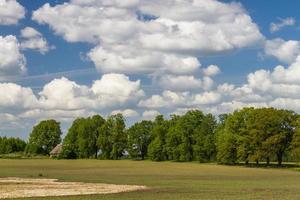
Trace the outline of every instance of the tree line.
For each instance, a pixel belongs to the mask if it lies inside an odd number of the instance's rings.
[[[7,154],[19,152],[23,152],[24,151],[26,146],[26,142],[18,138],[14,138],[0,137],[0,154]]]
[[[29,141],[24,151],[28,154],[41,154],[48,155],[53,148],[58,144],[62,142],[62,150],[59,157],[67,159],[88,158],[111,159],[117,160],[126,157],[137,160],[149,159],[155,161],[179,161],[184,162],[188,161],[211,162],[216,162],[224,164],[234,164],[242,162],[248,163],[253,162],[257,163],[262,162],[268,164],[275,161],[280,165],[285,161],[295,161],[299,159],[300,151],[300,118],[298,114],[292,111],[272,108],[245,108],[229,114],[224,114],[216,117],[211,114],[205,114],[199,110],[191,110],[183,115],[172,115],[167,119],[160,115],[152,121],[143,120],[134,124],[130,127],[126,128],[124,117],[120,114],[110,116],[106,119],[98,115],[86,118],[79,118],[74,121],[68,131],[63,141],[61,139],[61,135],[60,124],[53,120],[49,120],[43,121],[34,127],[30,135]]]

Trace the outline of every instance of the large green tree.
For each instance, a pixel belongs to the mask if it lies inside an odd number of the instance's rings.
[[[160,116],[157,116],[154,122],[154,125],[151,134],[153,138],[153,139],[149,145],[148,148],[148,154],[150,159],[156,161],[161,161],[168,160],[167,148],[166,145],[166,135],[168,131],[169,125],[167,120],[164,120],[163,116],[162,115],[158,115]]]
[[[218,135],[217,147],[218,149],[218,161],[224,163],[233,163],[243,161],[247,163],[250,161],[254,161],[258,164],[259,161],[266,161],[268,165],[271,160],[276,160],[280,166],[284,157],[288,152],[291,146],[291,143],[293,139],[295,130],[295,121],[297,116],[294,112],[286,110],[270,108],[260,108],[256,109],[252,108],[245,108],[235,112],[226,119],[224,124]]]
[[[125,130],[125,122],[124,118],[121,113],[116,115],[113,115],[109,117],[103,125],[99,129],[98,146],[101,152],[101,157],[107,159],[119,159],[122,157],[125,152],[127,145],[127,136]]]
[[[94,115],[93,117],[85,118],[79,118],[74,121],[67,134],[64,140],[63,145],[62,157],[67,158],[89,158],[93,157],[97,158],[98,152],[98,147],[97,142],[100,132],[100,127],[104,124],[105,120],[99,115]]]
[[[101,117],[102,116],[96,115],[95,116],[84,119],[83,119],[78,127],[78,140],[79,156],[82,158],[89,158],[93,157],[97,158],[98,152],[98,147],[97,142],[100,132],[98,128],[100,128],[105,122],[105,120]]]
[[[71,126],[68,131],[68,132],[63,141],[63,146],[61,154],[61,157],[71,159],[75,159],[79,157],[79,153],[78,140],[79,127],[81,123],[84,119],[82,118],[76,118],[78,119],[74,120]]]
[[[32,132],[31,132],[28,144],[26,148],[26,153],[32,154],[36,154],[49,155],[50,151],[61,142],[61,135],[62,133],[60,127],[60,123],[54,120],[44,120],[46,121],[41,121],[38,125],[34,126]]]
[[[147,155],[148,145],[150,144],[151,140],[151,133],[153,126],[153,125],[152,121],[148,121],[144,120],[143,121],[136,123],[127,130],[128,138],[128,150],[131,158],[136,159],[140,159],[144,160]]]
[[[171,123],[171,125],[168,131],[167,136],[167,142],[166,146],[171,159],[179,161],[192,161],[194,158],[194,150],[197,138],[194,137],[195,131],[201,124],[204,118],[204,114],[201,111],[197,110],[191,110],[186,113],[186,114],[176,118],[176,119],[175,123]]]
[[[292,156],[293,156],[295,160],[299,161],[300,159],[300,118],[299,116],[295,123],[295,135],[294,133],[291,147]]]
[[[216,155],[216,129],[217,123],[215,117],[211,114],[207,114],[203,119],[200,126],[197,127],[194,132],[194,139],[195,143],[193,147],[194,151],[195,159],[201,162],[207,162],[212,161],[215,159]]]

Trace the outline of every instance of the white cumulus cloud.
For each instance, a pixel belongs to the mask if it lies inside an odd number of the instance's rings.
[[[276,58],[280,61],[284,63],[291,63],[295,61],[298,55],[300,55],[300,42],[298,41],[293,40],[285,41],[279,38],[275,39],[266,41],[265,48],[265,54],[269,56],[272,56]]]
[[[31,27],[25,27],[25,28],[21,30],[21,36],[23,39],[21,42],[21,47],[23,50],[30,49],[36,50],[43,54],[47,53],[49,50],[54,48],[53,46],[49,46],[48,42],[47,41],[42,35],[42,34],[35,29]]]
[[[46,4],[34,12],[32,19],[41,24],[48,24],[54,32],[70,42],[89,42],[96,46],[88,53],[88,57],[93,61],[99,71],[106,73],[120,73],[133,74],[140,73],[155,74],[164,72],[184,75],[194,73],[201,65],[197,57],[199,56],[223,54],[225,52],[247,47],[261,45],[264,38],[260,32],[258,27],[240,4],[236,3],[223,3],[215,0],[179,1],[175,0],[163,1],[132,0],[128,1],[118,1],[73,0],[69,2],[53,6]]]
[[[279,31],[283,28],[287,26],[291,26],[295,25],[296,22],[294,18],[290,17],[286,18],[283,19],[279,18],[279,22],[278,23],[274,23],[274,22],[270,24],[270,32],[273,33]]]
[[[7,35],[9,36],[0,36],[0,78],[4,78],[7,76],[16,76],[23,75],[26,71],[26,61],[25,57],[20,51],[20,45],[16,37],[12,35]]]
[[[25,17],[25,10],[23,6],[19,4],[16,0],[0,0],[0,25],[12,25],[17,24],[19,20]]]

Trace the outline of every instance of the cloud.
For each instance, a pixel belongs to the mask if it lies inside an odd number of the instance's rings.
[[[19,120],[23,120],[34,119],[34,121],[38,121],[50,119],[55,119],[60,121],[67,122],[71,123],[75,118],[82,117],[86,117],[91,116],[96,114],[95,112],[89,111],[85,109],[73,110],[67,110],[61,109],[63,110],[55,109],[51,110],[37,109],[31,109],[33,110],[28,110],[24,112],[19,114],[18,117]]]
[[[109,72],[126,73],[130,74],[139,73],[147,73],[152,74],[156,72],[168,72],[176,74],[182,74],[191,73],[198,69],[201,65],[197,58],[194,57],[180,56],[175,55],[149,51],[131,47],[121,45],[117,46],[113,46],[108,49],[98,46],[93,49],[88,53],[88,57],[95,63],[97,69],[101,72],[107,73]]]
[[[217,92],[213,91],[196,93],[186,92],[176,92],[168,90],[164,91],[163,91],[161,95],[156,94],[144,100],[141,100],[138,105],[140,107],[149,108],[153,109],[154,108],[171,108],[173,109],[177,107],[188,107],[193,108],[196,106],[207,105],[211,105],[219,103],[222,99],[222,95]]]
[[[87,117],[98,113],[104,115],[111,112],[121,112],[127,117],[136,117],[140,115],[131,108],[119,109],[123,107],[134,107],[140,99],[144,96],[144,92],[140,87],[140,80],[133,81],[123,74],[106,74],[89,86],[85,85],[81,85],[64,77],[55,79],[44,85],[39,92],[34,93],[31,88],[12,83],[0,83],[0,113],[0,120],[2,123],[7,122],[5,126],[2,126],[1,130],[28,130],[40,120],[52,118],[63,122],[63,126],[68,125],[77,117]]]
[[[93,99],[91,99],[91,93],[90,89],[86,86],[81,86],[74,82],[69,80],[63,77],[62,78],[53,80],[49,83],[44,86],[41,92],[39,92],[39,108],[48,109],[57,109],[68,110],[81,109],[95,107]]]
[[[175,107],[175,106],[186,105],[190,104],[190,93],[188,92],[174,92],[169,90],[165,90],[161,95],[153,95],[147,99],[145,100],[141,100],[138,105],[139,107],[152,108]]]
[[[214,65],[211,65],[207,67],[208,68],[203,69],[203,74],[206,76],[214,76],[220,73],[221,71],[218,66]]]
[[[195,96],[193,104],[196,105],[206,105],[215,104],[220,102],[222,97],[219,93],[215,92],[205,92],[201,94],[198,94]]]
[[[37,100],[33,92],[30,88],[25,88],[13,83],[0,83],[0,109],[1,111],[6,110],[10,110],[20,109],[22,110],[30,108],[37,103]]]
[[[166,76],[162,76],[159,81],[159,84],[162,88],[172,90],[179,91],[183,91],[195,89],[200,89],[202,86],[202,82],[201,80],[196,78],[193,76],[189,76],[181,75],[183,76],[168,75],[164,75]]]
[[[24,18],[25,16],[25,11],[24,7],[19,4],[16,0],[0,0],[0,25],[12,25],[17,24],[19,20]]]
[[[248,106],[257,107],[268,107],[272,106],[278,108],[291,109],[300,112],[300,107],[298,103],[300,99],[300,55],[293,63],[286,67],[279,65],[270,70],[261,69],[248,74],[246,82],[239,85],[235,85],[228,83],[224,83],[206,90],[196,90],[176,91],[166,90],[159,94],[154,94],[144,99],[140,100],[138,106],[142,108],[151,109],[162,108],[166,109],[172,113],[181,113],[190,109],[200,109],[206,112],[210,112],[216,114],[231,112],[237,109]]]
[[[155,119],[156,116],[160,115],[160,112],[156,110],[145,110],[142,115],[143,119],[147,120],[151,120]]]
[[[80,85],[63,77],[59,79],[55,79],[49,83],[44,86],[42,91],[39,94],[39,108],[48,109],[76,110],[81,109],[90,109],[97,110],[112,107],[118,107],[127,104],[125,103],[133,102],[144,96],[144,91],[140,89],[140,81],[130,81],[128,77],[124,75],[120,74],[104,74],[101,79],[94,81],[93,85],[90,87],[84,85]]]
[[[73,0],[67,3],[53,6],[46,4],[33,13],[32,19],[41,24],[48,24],[55,33],[61,36],[68,42],[86,42],[94,44],[94,48],[88,53],[88,57],[92,60],[99,71],[104,73],[149,74],[161,74],[168,73],[184,75],[195,73],[201,65],[197,57],[209,55],[219,55],[232,50],[254,46],[261,45],[264,39],[258,27],[240,4],[236,3],[224,3],[213,0],[185,1],[172,0],[163,2],[142,0],[118,1]]]
[[[140,87],[140,80],[134,81],[130,81],[128,77],[122,74],[104,74],[100,80],[95,81],[91,88],[92,92],[96,95],[99,100],[99,103],[103,105],[104,106],[119,105],[119,106],[124,104],[127,102],[131,101],[135,101],[144,96],[144,92]]]
[[[284,63],[291,63],[295,61],[298,55],[300,55],[300,42],[298,41],[293,40],[285,41],[279,38],[275,39],[266,41],[265,48],[265,54],[268,56],[272,56],[276,58],[280,61]]]
[[[22,50],[31,49],[39,51],[42,54],[44,54],[48,52],[49,50],[54,48],[54,46],[49,46],[48,42],[47,41],[42,35],[42,34],[35,29],[31,27],[25,27],[25,28],[21,30],[21,36],[23,39],[20,46],[21,46]]]
[[[287,26],[294,26],[296,22],[294,18],[290,17],[286,18],[283,19],[279,18],[279,21],[281,22],[275,23],[271,23],[270,26],[270,32],[273,33],[279,31],[283,28]]]
[[[6,76],[17,76],[25,74],[26,70],[26,60],[24,56],[20,51],[20,45],[16,37],[12,35],[7,35],[9,36],[0,36],[0,78],[5,79]]]
[[[138,117],[139,115],[140,114],[136,111],[131,109],[126,109],[124,110],[115,110],[111,112],[111,115],[121,114],[125,117],[129,118],[134,117]]]
[[[131,102],[134,102],[140,99],[144,94],[143,90],[140,89],[140,81],[130,81],[127,76],[119,74],[105,74],[91,86],[80,85],[63,77],[59,79],[55,79],[45,85],[38,94],[34,94],[30,88],[11,83],[0,83],[0,93],[2,94],[0,97],[0,111],[5,112],[11,112],[14,116],[24,118],[30,118],[39,119],[48,117],[52,117],[62,119],[67,119],[77,117],[81,115],[91,114],[108,109],[118,108],[126,105]],[[128,109],[121,112],[133,116],[133,112]],[[126,86],[125,90],[122,86]]]

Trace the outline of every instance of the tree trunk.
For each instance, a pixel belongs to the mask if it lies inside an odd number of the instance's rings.
[[[249,160],[246,160],[245,163],[247,166],[249,164]]]
[[[270,158],[268,157],[266,158],[267,166],[269,166],[270,162]]]
[[[277,153],[278,166],[281,166],[282,164],[282,158],[283,156],[281,152]]]
[[[256,165],[258,166],[259,165],[259,161],[257,159],[256,161]]]

